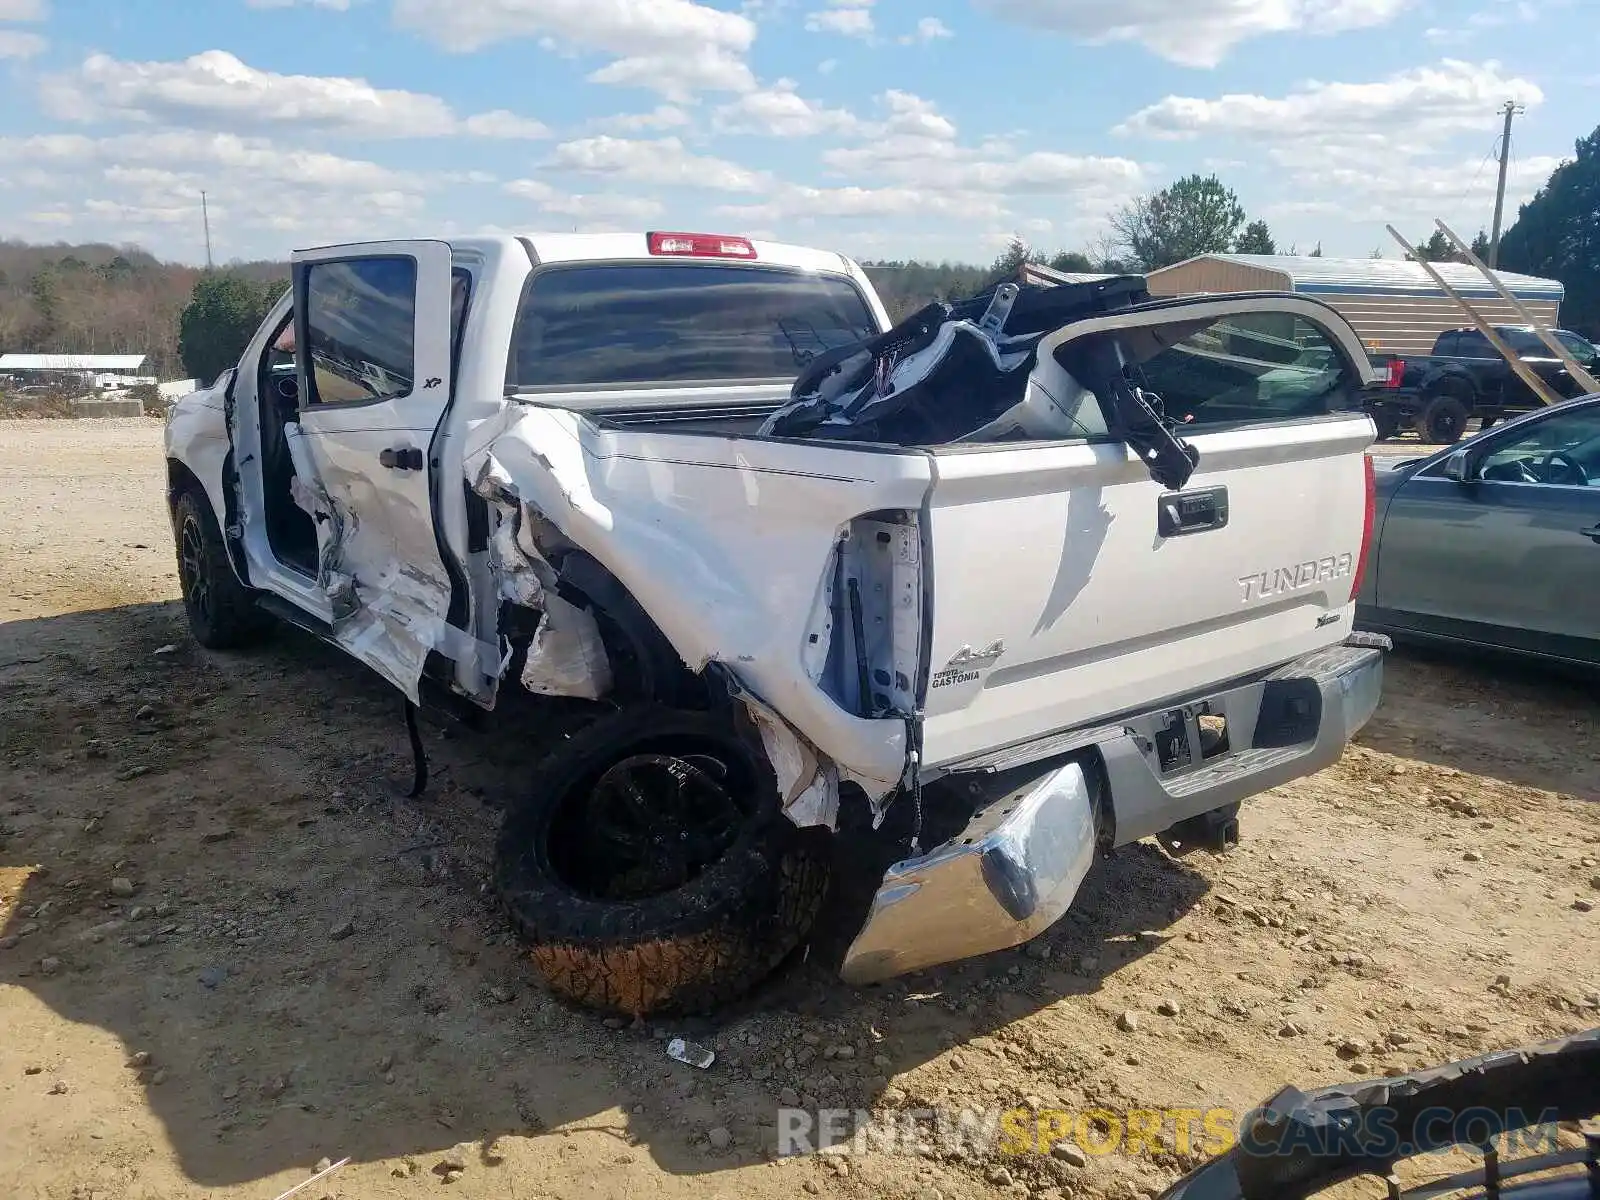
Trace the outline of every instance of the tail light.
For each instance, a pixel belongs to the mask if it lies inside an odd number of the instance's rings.
[[[1387,365],[1387,374],[1384,386],[1388,389],[1399,389],[1402,385],[1405,369],[1405,362],[1400,359],[1390,359]]]
[[[749,238],[705,234],[653,232],[647,235],[650,255],[662,256],[708,257],[753,260],[757,258],[757,253]]]
[[[1363,585],[1375,523],[1376,498],[1374,461],[1371,454],[1363,455],[1365,483],[1363,529],[1360,548],[1353,573],[1349,599],[1351,603],[1355,601]]]

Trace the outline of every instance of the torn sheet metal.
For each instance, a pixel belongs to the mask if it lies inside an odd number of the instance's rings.
[[[536,550],[523,546],[519,535],[522,529],[519,508],[498,507],[498,522],[490,541],[490,568],[496,579],[500,597],[513,604],[532,609],[539,609],[546,602],[547,587],[554,584],[554,572]]]
[[[428,653],[449,641],[444,614],[436,600],[440,593],[449,596],[449,582],[435,579],[421,568],[392,555],[359,568],[349,562],[349,550],[361,526],[347,495],[335,495],[317,474],[300,425],[291,422],[283,429],[294,472],[290,488],[293,501],[314,519],[318,540],[317,584],[329,601],[333,640],[404,693],[414,703],[420,702],[419,685]]]
[[[764,748],[777,780],[779,799],[784,812],[796,826],[803,828],[821,825],[832,830],[836,828],[839,806],[839,773],[837,768],[775,713],[742,689],[736,696],[760,734]]]
[[[346,521],[355,522],[356,516],[338,509],[319,482],[305,443],[305,435],[298,424],[288,423],[282,428],[293,469],[289,492],[295,504],[313,519],[318,543],[318,561],[317,584],[330,601],[335,622],[354,613],[358,605],[353,575],[342,569],[342,550],[345,543]]]
[[[599,700],[610,692],[613,680],[610,663],[597,622],[592,614],[549,591],[543,598],[544,613],[532,640],[520,679],[524,687],[535,694]]]
[[[872,796],[894,790],[904,776],[908,735],[904,720],[866,718],[840,705],[810,677],[821,654],[801,651],[819,631],[814,607],[793,599],[825,595],[840,530],[866,511],[919,511],[928,495],[932,475],[927,458],[742,439],[688,438],[672,432],[604,427],[578,413],[528,402],[509,405],[505,413],[472,429],[462,461],[467,483],[497,506],[516,504],[539,549],[578,548],[609,572],[650,617],[692,674],[725,663],[788,724],[837,766],[841,780],[857,778]]]
[[[519,501],[516,483],[491,454],[485,458],[472,487],[492,505],[496,526],[489,540],[489,565],[502,601],[541,613],[519,680],[533,694],[599,700],[611,691],[613,676],[606,648],[594,615],[557,595],[558,573],[544,557],[531,534],[532,516]]]

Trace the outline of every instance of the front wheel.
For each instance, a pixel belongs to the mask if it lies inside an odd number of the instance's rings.
[[[769,974],[805,938],[823,903],[829,880],[827,833],[796,828],[778,809],[775,779],[761,751],[719,715],[642,705],[605,716],[569,740],[537,769],[531,796],[507,815],[497,849],[496,886],[514,924],[552,992],[585,1006],[639,1017],[657,1011],[706,1011],[741,995]]]
[[[228,649],[240,647],[258,639],[270,625],[270,617],[255,605],[252,592],[239,581],[232,568],[209,502],[191,490],[180,493],[172,508],[181,594],[190,628],[197,642],[208,649]]]

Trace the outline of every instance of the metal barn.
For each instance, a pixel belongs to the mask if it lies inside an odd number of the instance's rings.
[[[1313,296],[1342,312],[1373,352],[1429,354],[1439,333],[1471,324],[1469,319],[1416,262],[1384,259],[1343,259],[1303,256],[1218,253],[1198,257],[1147,273],[1151,294],[1165,296],[1262,291],[1293,292]],[[1525,322],[1470,263],[1434,263],[1439,273],[1491,323],[1519,325]],[[1501,282],[1542,322],[1557,328],[1564,287],[1559,281],[1500,271]]]

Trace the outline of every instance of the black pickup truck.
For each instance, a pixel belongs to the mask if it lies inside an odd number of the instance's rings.
[[[1485,429],[1507,414],[1538,408],[1542,404],[1478,328],[1465,328],[1440,333],[1430,356],[1372,355],[1372,360],[1384,379],[1366,391],[1365,404],[1383,439],[1414,427],[1426,443],[1449,444],[1459,440],[1473,416],[1480,418]],[[1562,399],[1578,395],[1582,390],[1561,362],[1528,326],[1496,326],[1496,332]],[[1552,331],[1581,365],[1593,371],[1600,351],[1583,337],[1565,330]]]

